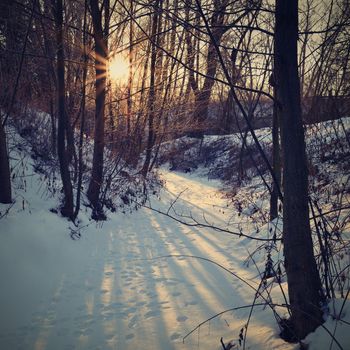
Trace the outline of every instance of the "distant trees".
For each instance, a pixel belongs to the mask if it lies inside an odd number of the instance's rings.
[[[217,53],[213,42],[209,41],[205,58],[204,82],[201,88],[200,83],[196,78],[192,69],[189,73],[189,79],[195,98],[194,102],[193,121],[194,130],[190,132],[190,135],[196,137],[203,137],[203,126],[207,121],[210,98],[215,81],[218,64]],[[225,14],[229,1],[225,0],[226,1],[213,1],[210,19],[210,24],[213,29],[213,35],[216,43],[220,44],[222,37],[226,31],[225,20],[227,17]],[[194,51],[192,40],[196,37],[187,30],[187,41],[190,63],[193,69]],[[196,1],[193,5],[190,0],[185,11],[192,7],[196,12]],[[198,57],[199,61],[200,53],[197,53]],[[187,16],[189,19],[189,14]]]
[[[339,0],[326,2],[312,0],[308,0],[300,3],[301,22],[300,29],[300,46],[299,67],[301,79],[302,102],[305,116],[307,121],[316,121],[322,119],[338,118],[346,115],[349,108],[336,111],[324,106],[323,109],[326,113],[322,112],[322,106],[320,106],[320,100],[326,100],[336,96],[341,99],[345,98],[349,95],[350,85],[349,67],[350,63],[349,27],[350,5],[348,1],[343,1]],[[318,16],[324,20],[317,25],[314,20]]]

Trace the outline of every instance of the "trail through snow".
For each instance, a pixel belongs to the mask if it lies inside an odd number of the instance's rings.
[[[82,238],[74,242],[69,237],[68,222],[48,210],[56,205],[55,200],[45,197],[39,189],[39,176],[34,174],[25,189],[19,190],[16,204],[0,222],[1,239],[0,252],[0,273],[2,284],[0,290],[0,349],[8,350],[79,349],[165,349],[221,349],[220,336],[226,341],[238,338],[240,329],[246,324],[249,308],[227,313],[205,324],[183,341],[183,337],[201,322],[217,313],[227,309],[251,304],[254,296],[254,290],[213,264],[202,260],[183,257],[160,257],[175,254],[194,255],[214,260],[244,277],[255,287],[254,282],[250,281],[257,273],[254,267],[245,267],[243,262],[247,255],[244,240],[222,233],[185,226],[167,217],[145,208],[130,214],[114,213],[103,224],[97,224],[82,215],[84,224],[90,224],[81,231]],[[178,195],[182,193],[176,204],[177,212],[225,225],[230,214],[226,207],[226,203],[218,189],[219,183],[180,173],[173,173],[163,170],[163,176],[167,183],[159,198],[152,198],[152,207],[165,211]],[[253,315],[248,332],[247,349],[295,349],[293,345],[286,344],[277,337],[278,329],[271,312],[260,307]]]

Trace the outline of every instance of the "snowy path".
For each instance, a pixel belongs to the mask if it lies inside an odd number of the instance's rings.
[[[77,349],[165,349],[221,349],[219,337],[223,336],[226,341],[237,338],[247,319],[248,309],[229,313],[203,326],[182,343],[182,338],[200,322],[223,310],[249,304],[253,301],[253,291],[216,266],[207,262],[188,258],[152,258],[172,254],[184,254],[200,256],[215,260],[243,276],[252,278],[256,273],[254,268],[246,269],[242,263],[248,254],[241,240],[225,234],[184,226],[167,217],[144,208],[130,214],[115,214],[101,226],[91,225],[82,232],[82,238],[75,242],[68,238],[67,222],[47,210],[55,204],[35,193],[34,185],[27,190],[28,206],[23,212],[20,204],[11,210],[9,215],[0,221],[1,242],[0,249],[0,276],[2,283],[0,290],[0,349],[8,350]],[[187,214],[191,212],[201,218],[204,212],[207,220],[225,224],[228,213],[223,213],[226,204],[217,189],[219,184],[183,174],[164,172],[167,189],[161,193],[161,200],[153,200],[152,206],[165,210],[178,194],[184,191],[178,203],[177,209]],[[255,314],[250,325],[248,349],[293,349],[274,336],[278,331],[272,320],[271,311]]]

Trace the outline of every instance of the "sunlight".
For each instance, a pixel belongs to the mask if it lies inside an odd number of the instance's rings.
[[[129,64],[127,60],[124,56],[120,55],[116,55],[110,59],[109,66],[109,72],[111,79],[114,83],[124,83],[126,82],[128,78],[129,68]]]

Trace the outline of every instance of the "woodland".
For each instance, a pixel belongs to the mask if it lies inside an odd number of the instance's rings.
[[[22,228],[35,219],[33,229],[41,232],[40,215],[49,215],[62,231],[67,245],[80,244],[93,233],[85,228],[94,226],[96,236],[116,222],[134,237],[128,226],[149,227],[137,216],[152,213],[156,220],[169,220],[169,227],[183,227],[216,238],[219,251],[229,247],[228,238],[244,249],[231,270],[204,245],[197,251],[176,249],[165,253],[162,249],[139,256],[144,259],[167,256],[171,259],[196,259],[230,273],[226,279],[237,278],[254,291],[249,304],[233,304],[234,308],[244,307],[244,320],[231,332],[237,340],[228,342],[220,336],[221,326],[217,326],[216,349],[285,348],[291,344],[294,348],[345,349],[349,346],[350,307],[347,309],[350,290],[350,127],[350,2],[346,0],[149,0],[0,0],[0,236],[5,236],[0,261],[5,276],[12,268],[6,252],[7,232],[19,232],[13,247],[20,245]],[[271,312],[272,337],[282,343],[248,345],[250,335],[248,329],[255,309],[260,307],[259,317]],[[144,349],[186,349],[185,339],[201,326],[204,318],[194,320],[192,326],[167,337],[177,345],[164,340],[157,345],[145,342]],[[61,349],[53,343],[14,343],[18,333],[0,334],[0,343],[6,348]],[[90,348],[133,349],[142,346],[142,341],[128,334],[125,343],[103,343],[102,338]],[[245,263],[255,269],[254,281],[234,273]],[[324,347],[305,341],[310,334],[323,329]],[[212,180],[221,199],[206,197]],[[214,308],[204,323],[221,316],[221,310]],[[40,191],[38,211],[29,209]],[[207,201],[211,201],[220,218],[210,209],[206,212]],[[198,342],[199,348],[212,349],[211,345]],[[189,317],[180,315],[176,318],[179,324]],[[66,348],[89,348],[84,343]],[[122,251],[115,259],[129,259]],[[52,207],[43,210],[46,199]],[[340,307],[330,312],[332,302]],[[251,330],[253,340],[260,332]],[[23,216],[28,209],[33,219]],[[0,328],[7,328],[4,316]],[[129,328],[138,329],[136,320]],[[164,195],[165,188],[173,197]]]

